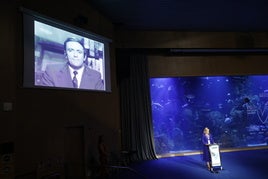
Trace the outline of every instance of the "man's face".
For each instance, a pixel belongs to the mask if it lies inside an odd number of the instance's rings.
[[[81,44],[80,44],[77,42],[68,42],[66,45],[66,54],[71,67],[74,68],[80,68],[82,66],[85,59],[84,53],[84,49]]]

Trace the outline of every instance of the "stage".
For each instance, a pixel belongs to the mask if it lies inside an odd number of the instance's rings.
[[[125,169],[120,169],[109,178],[119,179],[123,178],[132,179],[186,179],[251,179],[263,179],[267,178],[268,172],[268,149],[258,149],[254,150],[229,151],[221,152],[221,159],[223,170],[220,170],[219,173],[212,173],[207,170],[205,164],[202,160],[202,154],[183,155],[179,156],[169,157],[160,158],[156,160],[144,161],[133,163],[129,165],[130,169],[124,168]]]

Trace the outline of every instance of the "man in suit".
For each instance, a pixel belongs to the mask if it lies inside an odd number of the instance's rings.
[[[68,62],[64,64],[50,65],[47,66],[42,78],[41,82],[43,86],[58,87],[69,88],[92,89],[99,90],[103,90],[104,88],[103,82],[101,78],[101,74],[97,71],[89,68],[85,63],[87,56],[86,50],[84,47],[83,41],[76,38],[67,38],[64,44],[64,54]]]

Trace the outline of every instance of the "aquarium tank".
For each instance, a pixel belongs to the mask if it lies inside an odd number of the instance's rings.
[[[242,76],[188,76],[178,77],[150,78],[150,88],[153,130],[154,134],[155,150],[158,155],[165,154],[182,153],[201,150],[202,146],[201,136],[205,127],[208,127],[216,143],[220,144],[220,148],[241,148],[250,147],[267,146],[268,138],[268,75],[246,75]]]

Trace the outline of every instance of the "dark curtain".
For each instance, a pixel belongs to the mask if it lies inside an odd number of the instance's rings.
[[[118,71],[120,94],[121,115],[122,135],[122,147],[124,151],[128,151],[130,155],[130,160],[132,161],[147,160],[156,159],[156,156],[154,148],[154,139],[152,123],[151,110],[149,83],[147,60],[146,55],[140,54],[132,54],[128,55],[122,55],[117,58],[118,66],[117,64]]]

